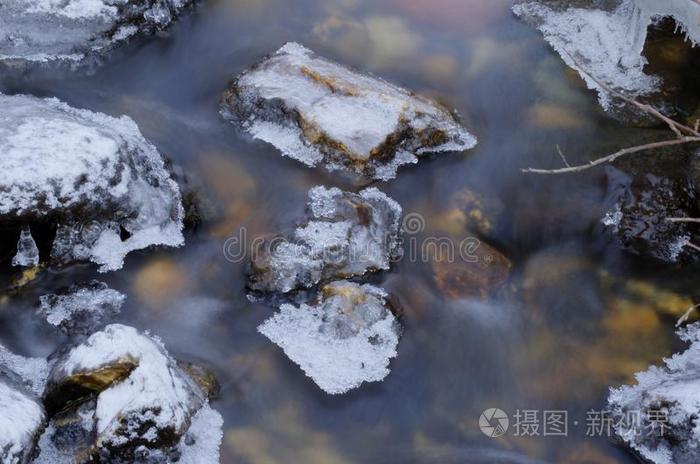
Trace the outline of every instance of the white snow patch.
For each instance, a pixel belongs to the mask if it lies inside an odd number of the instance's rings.
[[[35,395],[42,397],[49,372],[49,364],[44,358],[29,358],[14,354],[0,344],[0,369],[5,369],[19,376],[23,381]]]
[[[28,448],[32,445],[35,436],[42,426],[45,416],[42,406],[37,400],[18,390],[11,387],[0,378],[0,457],[3,463],[9,464],[22,462],[22,456],[28,455]]]
[[[222,430],[224,422],[221,414],[214,410],[207,404],[195,415],[187,435],[189,435],[194,442],[191,446],[187,444],[189,438],[185,437],[181,440],[179,447],[182,454],[178,462],[180,464],[218,464],[220,461],[220,448],[223,436]]]
[[[73,287],[65,294],[40,296],[40,312],[45,316],[48,323],[57,327],[66,327],[72,324],[88,324],[85,328],[92,327],[91,321],[99,322],[104,318],[116,315],[126,299],[125,295],[115,290],[108,288],[106,284],[95,282],[90,285]]]

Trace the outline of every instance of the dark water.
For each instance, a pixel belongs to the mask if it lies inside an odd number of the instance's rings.
[[[632,374],[678,349],[672,323],[694,301],[696,275],[622,254],[604,235],[599,219],[605,214],[604,170],[568,177],[535,177],[519,172],[523,167],[558,167],[557,143],[574,162],[634,140],[636,133],[620,128],[598,110],[595,98],[533,31],[509,14],[507,0],[300,0],[227,0],[207,2],[177,24],[168,35],[130,45],[93,74],[40,72],[0,79],[0,92],[55,96],[74,106],[134,118],[147,138],[197,182],[212,211],[206,223],[188,235],[185,248],[131,254],[123,270],[100,276],[91,265],[44,272],[17,294],[1,298],[0,342],[25,355],[46,356],[63,341],[39,323],[33,311],[40,295],[77,281],[98,277],[129,296],[119,321],[159,335],[174,356],[203,362],[215,370],[223,387],[215,406],[226,418],[221,462],[333,464],[358,463],[631,463],[635,460],[604,437],[587,437],[586,411],[603,409],[609,386],[632,381]],[[372,280],[396,294],[404,307],[404,334],[389,378],[340,397],[325,395],[255,329],[274,309],[247,301],[244,289],[244,264],[227,261],[222,251],[226,239],[246,229],[247,237],[289,231],[303,214],[307,190],[317,184],[357,189],[335,174],[307,169],[262,143],[252,141],[217,116],[218,97],[232,77],[292,39],[324,55],[434,97],[457,109],[480,142],[470,153],[444,155],[401,170],[397,179],[377,186],[426,221],[422,235],[469,235],[452,213],[451,199],[460,192],[473,191],[493,206],[492,229],[479,236],[513,260],[510,280],[492,297],[482,301],[451,299],[437,286],[430,263],[403,261]],[[569,437],[514,437],[512,431],[497,440],[483,436],[476,423],[482,411],[492,406],[508,411],[568,410]]]

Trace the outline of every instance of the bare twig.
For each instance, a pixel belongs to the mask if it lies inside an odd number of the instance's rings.
[[[696,245],[689,240],[687,242],[686,240],[685,246],[686,246],[698,252],[700,252],[700,246]]]
[[[678,222],[682,222],[691,223],[689,222],[696,223],[700,223],[700,218],[696,218],[678,217],[670,217],[665,219],[667,220],[665,221],[674,223]]]
[[[697,304],[690,307],[678,320],[675,326],[678,327],[680,326],[687,321],[688,321],[691,315],[696,309],[700,307],[700,304]]]
[[[565,165],[568,167],[571,167],[560,147],[558,143],[556,146],[557,151]]]

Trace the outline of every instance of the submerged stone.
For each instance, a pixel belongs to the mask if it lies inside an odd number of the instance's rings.
[[[154,146],[145,140],[132,120],[125,116],[117,118],[85,110],[75,109],[54,99],[41,99],[24,95],[10,96],[0,95],[0,105],[3,109],[3,117],[0,123],[0,193],[0,223],[57,227],[50,258],[59,265],[79,261],[91,261],[99,265],[102,272],[122,268],[124,258],[129,252],[155,245],[178,246],[183,244],[183,212],[179,188],[165,168],[163,159]]]
[[[121,325],[111,325],[89,337],[85,342],[65,352],[56,359],[49,375],[45,396],[47,410],[52,419],[49,428],[41,439],[42,454],[38,462],[56,462],[165,463],[187,454],[196,441],[193,437],[185,440],[187,433],[198,432],[191,427],[202,421],[212,424],[221,422],[218,413],[208,410],[207,395],[165,350],[159,340],[139,333],[133,328]],[[212,463],[218,462],[218,445],[222,433],[213,429],[211,440],[204,436],[202,445],[215,444],[215,450],[202,450],[208,458],[199,462]]]
[[[389,373],[389,360],[396,356],[400,330],[399,324],[387,305],[387,295],[383,290],[367,284],[361,285],[346,281],[332,283],[323,287],[319,302],[314,305],[303,304],[299,307],[283,303],[279,312],[258,327],[258,331],[283,349],[286,355],[302,369],[321,389],[330,394],[344,393],[359,386],[364,382],[382,381]]]
[[[100,326],[118,314],[126,298],[123,294],[115,290],[110,289],[105,283],[93,281],[87,284],[73,285],[59,293],[42,296],[40,300],[40,312],[46,319],[49,324],[57,327],[62,331],[70,335],[82,334],[87,335],[94,332]]]
[[[692,45],[700,45],[700,4],[692,0],[617,0],[613,3],[616,7],[611,10],[602,9],[600,2],[583,2],[587,7],[581,7],[581,2],[536,0],[519,3],[512,8],[515,14],[536,26],[567,65],[578,72],[589,88],[598,91],[600,104],[607,110],[615,110],[612,96],[606,87],[633,97],[649,96],[659,91],[662,84],[659,76],[647,74],[645,67],[648,63],[643,53],[648,34],[648,28],[667,18],[672,19]]]
[[[428,153],[466,150],[476,145],[476,139],[464,129],[451,113],[434,102],[377,78],[360,74],[316,55],[299,44],[289,43],[261,63],[237,77],[222,97],[221,112],[224,117],[239,124],[254,137],[272,144],[284,154],[309,166],[323,165],[329,170],[343,170],[352,172],[366,179],[393,179],[399,166],[417,162],[418,158]]]
[[[299,289],[310,288],[321,282],[362,275],[368,272],[389,269],[391,262],[400,255],[399,231],[401,208],[396,202],[375,188],[366,189],[357,194],[343,191],[337,188],[316,187],[310,189],[308,209],[311,217],[305,224],[296,229],[293,238],[269,242],[254,252],[249,277],[249,288],[253,290],[286,293]]]
[[[165,29],[188,6],[192,4],[193,0],[68,0],[59,2],[48,0],[10,0],[0,3],[0,62],[42,62],[55,61],[78,62],[89,56],[102,54],[138,35],[149,35]]]
[[[609,407],[614,417],[625,419],[615,423],[614,431],[618,439],[627,445],[646,462],[657,464],[687,464],[700,462],[700,448],[698,444],[700,437],[700,428],[697,421],[700,416],[700,402],[697,397],[697,393],[700,389],[700,368],[697,361],[700,356],[700,324],[694,324],[678,332],[682,339],[690,344],[689,349],[664,360],[664,367],[651,366],[647,371],[636,374],[637,384],[633,386],[625,386],[611,390],[608,400]]]

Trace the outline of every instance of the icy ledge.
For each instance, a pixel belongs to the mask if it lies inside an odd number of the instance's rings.
[[[391,262],[401,254],[399,236],[401,206],[376,188],[365,189],[357,194],[336,189],[318,186],[310,189],[308,207],[311,218],[295,231],[293,239],[273,240],[253,252],[248,288],[258,291],[285,293],[304,288],[310,288],[321,282],[363,275],[368,272],[389,269]]]
[[[512,8],[515,14],[538,27],[547,41],[570,67],[579,73],[589,88],[598,92],[600,103],[606,110],[611,109],[612,102],[611,95],[596,80],[615,90],[631,96],[641,96],[650,94],[657,90],[660,83],[659,78],[645,74],[643,69],[647,62],[642,54],[647,35],[647,27],[665,17],[672,17],[680,26],[688,39],[694,44],[700,44],[700,4],[692,0],[622,0],[613,12],[594,8],[560,8],[561,3],[534,1],[517,4]]]
[[[89,55],[102,53],[137,35],[149,35],[167,28],[185,8],[192,4],[193,0],[134,0],[122,1],[100,0],[8,0],[0,3],[0,62],[6,61],[45,62],[54,61],[77,62]]]
[[[616,435],[642,457],[645,461],[656,464],[693,463],[700,462],[700,377],[700,324],[694,324],[678,332],[680,337],[691,345],[687,350],[664,360],[665,366],[661,367],[652,366],[646,371],[636,375],[637,385],[612,389],[608,401],[614,416],[623,418],[630,414],[642,413],[638,425],[630,421],[622,426],[618,425],[615,430]],[[660,427],[664,427],[663,434],[659,431]]]
[[[91,261],[97,263],[103,272],[122,268],[124,258],[129,252],[155,245],[178,246],[183,244],[183,211],[179,189],[166,170],[162,158],[154,146],[145,140],[132,120],[125,116],[117,118],[85,110],[75,109],[54,99],[41,99],[29,96],[8,96],[0,94],[0,106],[3,110],[0,126],[0,199],[0,222],[23,224],[53,222],[59,225],[51,256],[56,262]],[[34,262],[26,255],[33,240],[23,229],[21,242],[27,243],[17,262]]]
[[[279,312],[258,327],[258,331],[283,349],[285,354],[303,370],[321,389],[330,394],[341,394],[358,387],[364,382],[375,382],[383,380],[389,373],[389,361],[397,355],[400,327],[395,317],[387,307],[387,295],[382,289],[369,285],[360,285],[346,281],[330,283],[323,288],[320,302],[312,306],[303,304],[299,307],[287,304],[282,305]]]
[[[221,111],[223,116],[241,125],[254,137],[272,144],[284,154],[309,166],[325,165],[328,170],[342,169],[356,173],[368,179],[392,179],[401,165],[417,162],[418,157],[429,152],[458,151],[469,149],[476,145],[476,139],[463,128],[449,111],[434,102],[377,78],[360,74],[317,55],[297,43],[288,43],[270,57],[238,77],[222,97]]]

